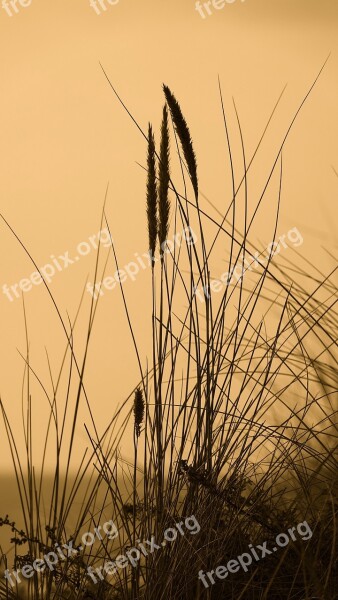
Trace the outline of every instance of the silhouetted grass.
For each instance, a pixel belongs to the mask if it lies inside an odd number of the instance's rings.
[[[290,255],[269,259],[253,272],[249,264],[257,259],[257,249],[250,240],[252,226],[271,182],[277,181],[276,220],[270,239],[276,239],[283,183],[282,153],[290,128],[273,162],[265,188],[253,207],[249,195],[248,176],[265,131],[252,158],[247,159],[239,117],[235,106],[236,122],[242,149],[240,177],[235,171],[229,129],[221,97],[233,190],[228,209],[216,219],[201,208],[196,158],[189,129],[179,104],[167,85],[163,88],[173,122],[177,152],[185,192],[180,192],[169,171],[170,141],[167,107],[163,113],[160,149],[158,155],[151,125],[146,135],[137,124],[148,145],[146,210],[151,257],[158,241],[163,245],[170,229],[176,234],[189,225],[197,234],[196,244],[183,239],[183,247],[166,248],[163,258],[151,269],[152,303],[148,329],[152,338],[152,364],[144,369],[145,358],[140,357],[122,284],[121,292],[140,367],[140,380],[113,416],[105,432],[98,434],[93,418],[87,430],[91,448],[80,465],[74,464],[73,453],[80,401],[90,405],[84,384],[86,361],[98,300],[91,300],[86,345],[81,361],[74,352],[74,324],[65,323],[51,295],[67,339],[63,365],[52,395],[39,382],[51,409],[47,425],[45,454],[50,439],[55,439],[55,474],[48,514],[43,513],[47,495],[43,488],[45,453],[40,466],[33,465],[30,378],[38,378],[30,364],[27,339],[26,376],[27,403],[24,424],[26,456],[21,458],[3,400],[0,404],[21,502],[23,531],[7,519],[0,526],[12,529],[14,553],[2,557],[6,569],[29,562],[71,539],[78,545],[82,531],[90,531],[105,520],[106,507],[121,533],[119,539],[102,542],[57,565],[54,571],[33,575],[25,588],[8,586],[3,578],[0,584],[0,597],[45,600],[57,598],[87,599],[202,600],[287,600],[334,599],[337,486],[336,423],[337,374],[335,288],[330,277],[298,259],[295,265]],[[99,566],[154,533],[159,542],[167,528],[193,514],[201,526],[200,534],[183,536],[142,559],[135,568],[127,567],[94,586],[85,571],[88,565]],[[197,576],[201,568],[205,573],[247,551],[248,546],[268,541],[270,547],[277,535],[306,520],[313,531],[312,539],[295,541],[251,566],[248,572],[240,571],[206,590]],[[245,271],[234,286],[225,285],[220,292],[213,288],[212,258],[220,243],[227,250],[229,264]],[[127,424],[133,418],[134,464],[128,464],[118,452],[122,436],[128,435]],[[63,414],[58,407],[60,377],[78,381],[76,391],[70,384]],[[73,504],[82,499],[75,526],[69,524]],[[112,255],[118,268],[117,252],[112,239]],[[99,270],[100,248],[95,269],[95,281]],[[187,173],[195,196],[191,201]],[[196,288],[205,290],[204,298],[196,295]],[[140,307],[140,319],[147,312]],[[70,424],[71,436],[65,433]]]

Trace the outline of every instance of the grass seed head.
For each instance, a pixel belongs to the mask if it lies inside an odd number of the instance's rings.
[[[160,161],[159,166],[159,232],[159,240],[160,246],[165,242],[168,236],[170,208],[169,193],[170,172],[169,165],[170,155],[169,140],[168,115],[167,106],[165,105],[163,109],[163,115],[161,131]]]
[[[136,436],[140,438],[141,430],[141,425],[143,421],[144,417],[145,405],[143,394],[141,389],[137,388],[135,392],[134,403],[134,424]]]
[[[149,124],[148,135],[148,151],[147,164],[148,168],[147,189],[147,215],[148,225],[149,245],[149,249],[152,258],[154,258],[156,247],[156,240],[158,232],[157,203],[157,194],[156,171],[156,161],[155,142],[151,124]],[[154,260],[152,263],[152,267],[154,267]]]
[[[198,196],[197,162],[189,129],[178,102],[175,97],[167,86],[163,84],[163,89],[177,133],[181,143],[185,159],[195,194],[197,199]]]

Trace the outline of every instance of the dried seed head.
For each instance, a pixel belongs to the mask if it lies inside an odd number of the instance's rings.
[[[164,92],[178,136],[180,140],[188,170],[195,194],[196,198],[198,197],[197,163],[195,154],[189,129],[178,102],[175,97],[167,86],[163,85]]]
[[[140,438],[141,430],[141,425],[144,418],[145,404],[142,391],[140,388],[137,388],[135,392],[134,401],[134,424],[136,436]]]
[[[149,246],[149,250],[152,259],[154,258],[156,246],[156,240],[158,231],[157,208],[157,186],[156,182],[155,145],[154,137],[151,125],[149,123],[148,136],[148,150],[147,165],[148,169],[147,186],[147,216],[148,224]],[[152,269],[154,266],[154,261],[152,261]]]
[[[159,168],[159,233],[159,240],[160,246],[167,240],[169,225],[170,203],[168,194],[170,177],[169,162],[170,155],[169,142],[168,115],[167,106],[165,105],[163,109],[163,117],[161,131],[160,159]]]

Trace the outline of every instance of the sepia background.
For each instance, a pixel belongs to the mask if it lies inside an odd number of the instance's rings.
[[[151,120],[158,140],[163,101],[162,84],[167,83],[180,101],[191,130],[198,159],[201,190],[221,213],[229,205],[231,188],[218,84],[219,75],[236,158],[236,168],[241,172],[241,155],[233,99],[238,109],[248,156],[252,155],[281,91],[287,86],[255,162],[255,175],[250,192],[255,204],[292,118],[329,54],[331,55],[319,80],[296,121],[283,152],[283,192],[278,234],[297,226],[304,239],[297,261],[305,257],[325,275],[333,269],[337,243],[335,220],[338,183],[338,124],[336,116],[338,101],[338,4],[333,0],[237,0],[203,19],[196,10],[194,0],[121,0],[98,16],[87,0],[32,0],[31,4],[10,17],[0,6],[0,152],[0,211],[40,267],[50,262],[50,255],[74,254],[77,245],[99,231],[102,208],[108,183],[106,210],[121,266],[148,249],[145,210],[145,173],[137,163],[144,164],[146,148],[144,139],[114,96],[99,63],[144,131]],[[127,397],[139,380],[139,371],[119,291],[116,287],[101,297],[89,353],[85,384],[98,431],[102,433],[117,406]],[[22,389],[27,349],[22,298],[10,302],[1,289],[4,284],[13,285],[36,270],[3,220],[0,224],[0,396],[16,429],[18,449],[24,449],[22,430]],[[45,288],[41,285],[24,294],[31,366],[49,391],[56,380],[67,341],[56,312]],[[74,320],[86,281],[94,281],[95,251],[54,276],[50,288],[64,320]],[[150,270],[143,270],[135,282],[127,281],[124,287],[144,366],[150,355],[151,304],[150,299]],[[32,378],[31,388],[34,417],[35,461],[39,463],[48,411],[46,400],[38,383]],[[15,490],[8,484],[13,476],[9,451],[3,440],[0,455],[1,490],[0,514],[15,500]],[[271,204],[266,200],[251,240],[265,245],[271,241],[277,199],[271,194]],[[90,300],[86,292],[75,331],[75,352],[81,355]],[[76,437],[76,455],[80,461],[88,441],[83,422],[91,427],[87,409],[82,406]],[[225,256],[215,256],[215,271],[223,272]],[[203,198],[200,206],[217,218],[216,210]],[[126,435],[121,450],[128,456],[132,438]],[[117,270],[110,256],[107,275]]]

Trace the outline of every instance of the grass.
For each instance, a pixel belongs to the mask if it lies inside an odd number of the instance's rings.
[[[78,314],[72,324],[64,320],[46,283],[66,337],[66,347],[58,379],[51,395],[31,366],[27,339],[23,423],[26,457],[20,456],[3,400],[0,405],[13,463],[22,510],[22,523],[18,527],[7,515],[0,522],[1,531],[12,530],[12,550],[2,552],[2,567],[10,569],[31,562],[71,539],[77,547],[83,531],[91,531],[105,520],[107,508],[121,535],[115,540],[104,540],[27,580],[25,585],[10,586],[3,577],[0,582],[0,598],[28,598],[32,600],[68,599],[221,600],[286,600],[335,599],[335,556],[337,493],[336,410],[337,374],[335,289],[331,273],[325,275],[298,256],[295,263],[289,255],[271,257],[253,270],[250,266],[261,251],[251,241],[253,225],[270,188],[276,191],[276,219],[270,240],[276,240],[282,197],[283,170],[282,153],[290,131],[313,86],[301,104],[272,163],[271,171],[260,197],[253,206],[249,191],[252,167],[267,127],[250,161],[246,155],[240,119],[234,106],[237,130],[241,145],[241,168],[235,167],[230,130],[220,94],[232,187],[228,209],[216,219],[201,208],[196,157],[190,132],[178,101],[166,85],[159,153],[151,124],[145,134],[122,102],[147,143],[147,199],[148,239],[151,256],[155,257],[160,244],[166,249],[160,261],[153,262],[151,271],[152,301],[149,331],[152,342],[151,365],[140,356],[122,283],[121,294],[140,370],[140,378],[103,433],[97,432],[84,382],[88,350],[99,300],[91,299],[84,353],[80,360],[74,349],[74,330]],[[182,536],[139,561],[135,568],[128,567],[94,585],[86,573],[87,565],[98,566],[135,546],[138,540],[163,540],[164,530],[193,515],[201,527],[199,534]],[[210,571],[247,551],[249,544],[273,544],[277,535],[306,520],[313,534],[310,539],[294,541],[272,554],[206,589],[198,577],[199,570]],[[37,379],[50,407],[45,449],[40,466],[33,464],[33,435],[30,379]],[[244,270],[235,285],[226,285],[217,293],[213,290],[213,256],[226,247],[228,265]],[[73,458],[81,402],[87,403],[92,419],[86,428],[90,444],[80,465]],[[170,230],[175,234],[188,227],[197,235],[196,244],[184,239],[182,246],[163,246]],[[134,464],[125,461],[120,451],[122,437],[130,434],[130,423],[133,427]],[[45,492],[46,456],[53,442],[55,457],[52,490]],[[182,183],[175,183],[171,170],[173,161],[178,163]],[[66,396],[60,403],[63,377],[68,381]],[[71,508],[81,499],[75,526]],[[111,256],[119,268],[117,252],[112,239]],[[101,265],[99,248],[95,268],[95,281]],[[202,302],[195,292],[197,287],[206,291]],[[101,225],[110,224],[103,210]]]

